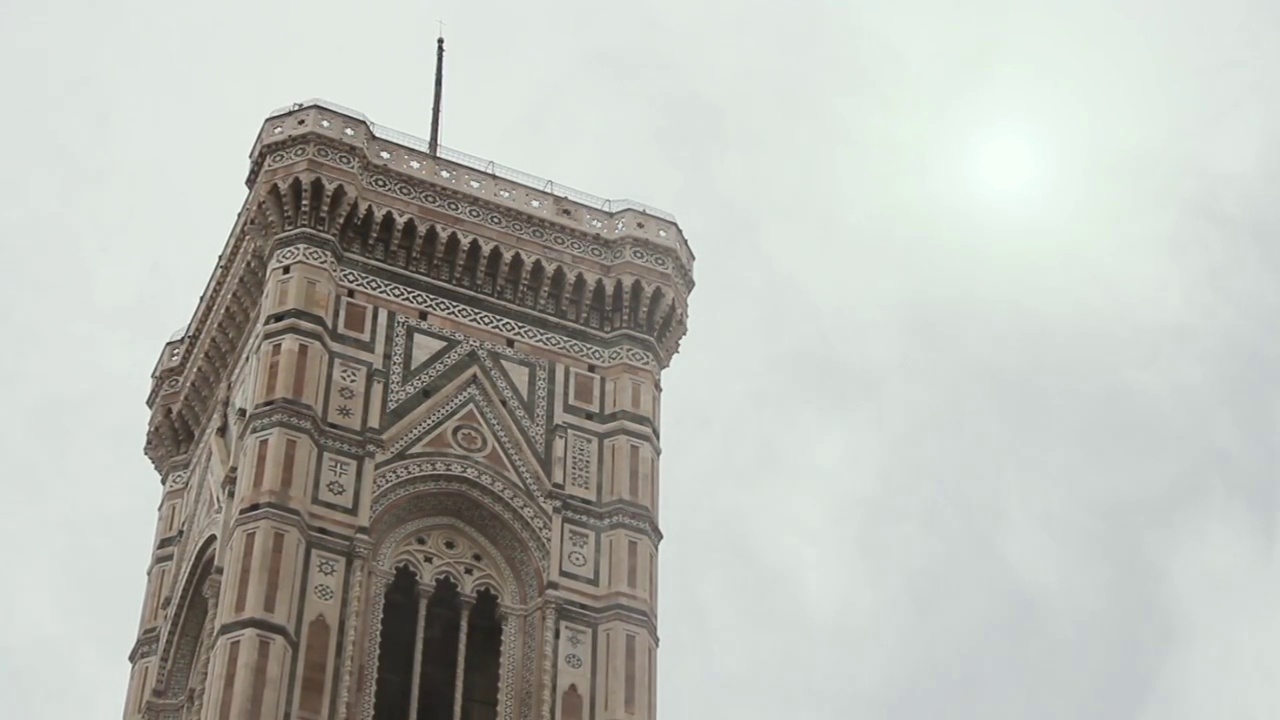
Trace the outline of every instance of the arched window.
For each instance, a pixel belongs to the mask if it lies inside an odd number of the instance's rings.
[[[405,565],[396,570],[394,579],[386,591],[380,637],[374,716],[375,720],[409,720],[417,630],[418,602],[417,575]]]
[[[463,692],[462,720],[496,720],[502,630],[498,615],[497,597],[487,589],[480,592],[469,616],[465,659],[466,663]]]
[[[299,712],[300,717],[315,718],[321,715],[324,705],[331,628],[323,616],[318,615],[308,624],[302,664],[303,670],[300,689]]]
[[[484,555],[454,536],[428,538],[419,536],[413,546],[427,566],[418,565],[418,570],[432,573],[431,566],[449,565],[475,594],[464,596],[452,576],[440,573],[434,583],[420,584],[419,575],[407,563],[399,566],[384,595],[376,678],[374,720],[452,720],[457,712],[462,720],[497,720],[502,637],[498,595],[487,586],[476,587],[471,582],[483,574]]]
[[[202,700],[209,648],[205,646],[207,633],[212,630],[207,626],[211,623],[209,598],[206,592],[212,567],[212,561],[206,561],[199,572],[194,573],[194,578],[187,583],[186,603],[181,615],[170,657],[167,675],[160,697],[167,702],[197,704]]]
[[[166,689],[165,697],[172,700],[183,700],[198,679],[195,675],[194,670],[202,650],[202,633],[208,612],[207,599],[199,592],[192,592],[188,602],[188,606],[184,615],[172,658]]]
[[[436,583],[427,605],[421,643],[419,692],[416,716],[417,720],[451,720],[453,713],[460,631],[461,604],[456,585],[443,576]]]

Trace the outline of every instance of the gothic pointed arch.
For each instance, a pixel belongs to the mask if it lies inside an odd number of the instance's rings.
[[[376,233],[368,238],[365,253],[369,257],[377,260],[384,261],[389,259],[397,228],[397,216],[390,210],[383,212],[378,222]]]
[[[570,290],[567,308],[561,316],[571,321],[585,324],[583,315],[585,310],[587,281],[582,273],[577,273]]]
[[[468,243],[463,259],[461,274],[458,280],[462,287],[469,289],[476,289],[478,282],[482,251],[480,241],[474,238]]]
[[[540,518],[525,515],[532,510],[527,504],[512,499],[466,472],[452,472],[447,464],[425,464],[415,468],[423,473],[391,485],[373,501],[371,527],[374,566],[385,570],[407,564],[426,582],[448,575],[467,593],[487,588],[496,593],[505,606],[524,606],[539,597],[549,565],[550,529]],[[419,538],[426,537],[429,545],[431,531],[444,531],[486,558],[467,573],[462,569],[475,559],[469,555],[450,559],[448,547],[429,562],[422,557]]]
[[[501,704],[499,689],[532,684],[536,664],[531,611],[545,590],[547,544],[540,534],[531,534],[528,519],[499,505],[501,495],[475,486],[458,477],[443,473],[412,478],[401,484],[393,500],[375,504],[371,521],[373,583],[363,693],[370,700],[361,715],[368,719],[411,717],[439,720],[450,718],[457,709],[471,708],[464,717],[498,718]],[[414,644],[412,662],[403,637],[408,634]]]
[[[642,300],[644,289],[641,280],[637,279],[632,282],[627,309],[628,315],[627,326],[637,330],[641,329],[641,324]]]
[[[546,276],[546,267],[541,259],[535,259],[530,267],[527,281],[520,296],[517,300],[519,305],[532,309],[537,309],[543,292]]]
[[[371,511],[379,518],[386,510],[393,519],[407,496],[437,497],[447,507],[466,512],[478,521],[501,530],[500,538],[517,557],[524,557],[514,548],[525,548],[532,553],[533,561],[521,572],[523,587],[538,585],[538,579],[548,568],[552,526],[550,513],[542,504],[516,489],[512,479],[500,476],[475,463],[449,458],[428,458],[411,459],[379,469],[375,476]],[[471,503],[464,502],[461,496],[470,496]]]
[[[303,219],[304,186],[303,179],[299,176],[295,176],[289,181],[287,193],[287,199],[289,214],[291,228],[298,227],[301,223]]]
[[[376,661],[377,673],[374,698],[374,718],[408,718],[412,694],[412,665],[419,607],[418,577],[408,565],[394,569],[391,581],[385,584],[381,597],[382,602]]]
[[[354,212],[356,201],[356,193],[348,188],[345,183],[337,182],[334,187],[329,197],[328,214],[322,229],[336,237],[340,236],[344,223]]]
[[[461,240],[456,232],[450,232],[444,245],[444,249],[438,270],[437,277],[451,283],[454,279],[458,267],[461,244]]]
[[[428,226],[423,234],[422,244],[414,262],[409,269],[417,271],[429,277],[435,277],[438,273],[436,269],[437,256],[441,248],[440,233],[436,225],[432,224]]]
[[[603,279],[597,279],[591,294],[587,313],[584,324],[597,329],[603,328],[607,317],[606,300],[606,291]]]
[[[615,330],[623,326],[624,309],[625,303],[624,297],[623,281],[619,279],[615,281],[609,307],[609,319],[606,330]]]
[[[522,280],[524,276],[525,266],[524,256],[517,250],[508,262],[505,281],[501,285],[500,295],[503,299],[513,302],[519,303],[522,295]]]
[[[408,265],[419,242],[419,229],[416,221],[411,217],[403,221],[398,234],[399,239],[390,260],[397,265]]]
[[[210,651],[212,623],[216,610],[215,602],[218,586],[214,563],[216,536],[209,535],[192,556],[191,563],[174,597],[174,611],[163,634],[160,661],[161,674],[153,695],[157,700],[156,712],[171,711],[202,700],[207,671],[207,657]]]
[[[482,280],[478,289],[482,292],[489,295],[497,295],[499,276],[499,272],[503,257],[501,248],[495,244],[489,249],[485,263]]]
[[[570,684],[561,697],[561,720],[584,720],[583,698],[578,689],[576,684]]]
[[[309,227],[324,230],[323,216],[324,200],[327,194],[327,189],[323,180],[318,175],[313,177],[306,187],[305,201],[306,223]]]

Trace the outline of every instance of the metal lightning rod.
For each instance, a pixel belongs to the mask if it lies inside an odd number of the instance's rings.
[[[437,42],[437,50],[433,105],[429,143],[429,154],[433,157],[437,156],[439,137],[439,128],[441,111],[443,76],[444,45],[443,30],[443,23],[440,22],[440,32]]]

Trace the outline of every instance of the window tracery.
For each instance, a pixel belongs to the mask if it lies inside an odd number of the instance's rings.
[[[424,657],[432,658],[433,667],[449,667],[444,655],[454,652],[453,690],[445,704],[452,709],[441,720],[512,720],[529,717],[532,699],[516,696],[533,689],[537,670],[537,602],[543,591],[543,556],[547,549],[519,523],[525,518],[502,512],[484,497],[469,496],[435,482],[423,484],[407,481],[397,486],[405,492],[375,508],[371,529],[368,614],[364,618],[363,672],[359,692],[362,699],[355,716],[361,720],[435,720],[440,706],[429,700],[432,692],[423,678]],[[442,603],[453,592],[458,602],[449,604],[449,626],[458,628],[458,637],[431,650],[426,634],[429,603],[438,595]],[[416,645],[411,661],[402,649],[397,668],[384,668],[382,662],[393,662],[394,648],[381,642],[392,637],[410,637]],[[417,608],[412,620],[404,609],[410,585]],[[402,677],[416,678],[416,690],[404,691]],[[400,685],[399,701],[383,700],[394,686]]]
[[[490,550],[454,527],[442,526],[409,533],[389,555],[394,574],[382,593],[373,720],[497,720],[504,625],[498,604],[504,590]]]

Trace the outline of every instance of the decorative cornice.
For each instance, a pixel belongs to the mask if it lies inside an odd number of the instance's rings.
[[[310,433],[322,447],[337,451],[357,457],[372,457],[382,450],[382,443],[366,439],[361,446],[360,440],[321,423],[310,413],[285,406],[281,406],[266,410],[257,410],[248,424],[248,434],[254,434],[270,428],[285,426]]]
[[[508,236],[528,241],[530,246],[520,247],[521,253],[528,254],[539,248],[570,254],[588,263],[597,263],[606,267],[628,262],[645,267],[670,278],[683,295],[688,295],[694,284],[691,269],[669,244],[644,235],[624,234],[609,238],[562,225],[542,216],[529,214],[489,197],[468,194],[461,188],[390,169],[385,172],[365,167],[367,163],[351,153],[360,152],[322,136],[302,135],[291,139],[262,158],[262,173],[256,176],[258,182],[271,183],[300,171],[322,172],[331,179],[360,184],[362,198],[373,200],[382,195],[381,207],[409,205],[433,210],[457,221],[455,229],[463,233],[463,225],[481,225]],[[317,161],[330,167],[328,171],[317,167]]]
[[[547,220],[582,238],[608,240],[626,237],[644,239],[671,250],[682,266],[692,272],[693,255],[673,215],[633,201],[605,199],[568,188],[529,174],[441,146],[435,156],[427,153],[427,143],[420,138],[372,123],[364,114],[319,99],[277,110],[264,124],[252,154],[256,167],[249,180],[252,185],[259,169],[272,160],[287,161],[297,137],[312,135],[336,141],[353,156],[339,161],[345,168],[385,168],[407,178],[426,180],[438,188],[447,189],[520,213],[527,221]],[[274,156],[283,151],[286,157]]]
[[[615,528],[624,527],[637,531],[647,537],[653,544],[655,548],[660,544],[663,536],[653,519],[640,512],[627,510],[614,510],[610,512],[588,512],[577,506],[570,508],[566,506],[562,510],[562,516],[579,524],[597,530],[607,530]]]

